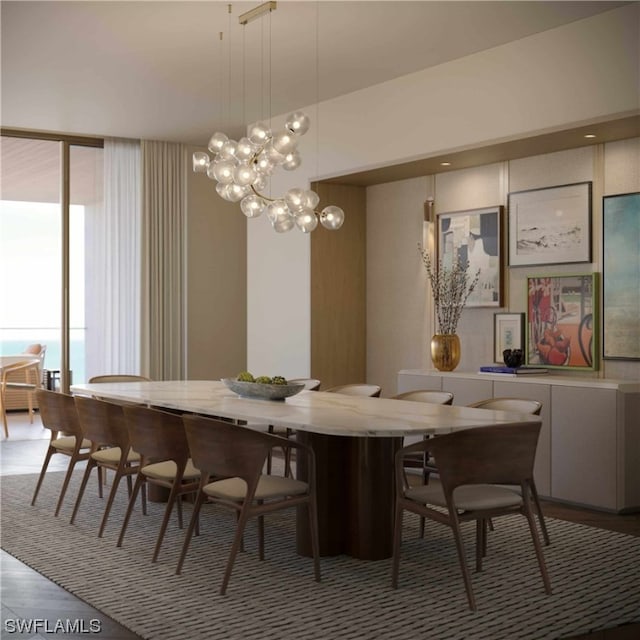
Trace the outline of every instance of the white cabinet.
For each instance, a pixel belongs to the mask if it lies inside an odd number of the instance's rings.
[[[640,383],[555,374],[518,377],[459,372],[441,372],[433,370],[403,370],[398,373],[398,393],[418,389],[437,389],[454,392],[454,404],[465,405],[488,397],[520,397],[538,400],[544,406],[541,413],[542,425],[535,466],[536,485],[540,494],[560,501],[619,512],[640,510]]]

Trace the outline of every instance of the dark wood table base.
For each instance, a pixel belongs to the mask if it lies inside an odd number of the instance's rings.
[[[307,432],[297,432],[298,440],[311,446],[315,450],[320,550],[322,556],[345,554],[364,560],[379,560],[392,556],[392,544],[395,490],[394,485],[394,454],[402,445],[402,438],[329,436]],[[297,517],[297,548],[300,555],[311,556],[311,549],[306,509],[300,508]],[[297,471],[298,478],[306,480],[308,476],[306,465],[300,461]]]

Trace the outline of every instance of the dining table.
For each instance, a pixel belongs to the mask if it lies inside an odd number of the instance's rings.
[[[211,380],[173,380],[165,381],[77,384],[70,386],[73,394],[90,394],[108,400],[140,403],[152,407],[231,420],[253,427],[257,424],[275,425],[293,430],[298,440],[311,446],[315,453],[320,552],[324,556],[346,554],[362,560],[380,560],[391,556],[392,548],[395,490],[394,467],[395,454],[402,447],[404,438],[412,436],[434,436],[462,429],[505,423],[540,423],[540,418],[527,414],[381,398],[353,396],[338,393],[306,390],[280,401],[274,401],[241,397],[227,388],[223,382]],[[311,555],[310,539],[306,518],[298,512],[296,537],[298,554]],[[308,469],[301,459],[296,466],[297,478],[308,480]]]

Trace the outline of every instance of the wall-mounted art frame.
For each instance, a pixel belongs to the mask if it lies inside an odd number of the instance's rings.
[[[465,307],[500,307],[502,303],[502,264],[501,255],[503,206],[495,206],[464,211],[442,213],[437,216],[437,252],[439,263],[448,269],[459,259],[464,263],[469,262],[469,274],[472,279],[480,269],[479,281],[467,301]]]
[[[603,359],[640,360],[640,193],[628,193],[603,197]]]
[[[504,313],[500,312],[494,314],[494,361],[501,364],[504,362],[503,353],[504,349],[524,349],[525,321],[525,313]]]
[[[509,193],[508,199],[509,253],[509,266],[521,266],[591,262],[592,182],[582,182],[573,184]]]
[[[526,363],[560,369],[597,370],[599,353],[598,344],[599,327],[598,322],[598,273],[591,274],[527,277]]]

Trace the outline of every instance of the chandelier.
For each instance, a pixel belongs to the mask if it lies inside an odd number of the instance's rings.
[[[319,224],[330,230],[338,230],[344,222],[344,212],[339,206],[329,205],[318,211],[320,197],[311,189],[291,188],[281,198],[271,198],[264,194],[269,178],[278,167],[291,172],[300,166],[301,158],[297,149],[299,138],[309,130],[310,118],[301,111],[296,111],[287,116],[283,129],[274,131],[264,122],[258,122],[248,126],[246,135],[238,140],[229,139],[225,133],[217,132],[212,135],[207,146],[213,157],[205,152],[194,152],[193,157],[193,172],[204,173],[216,183],[216,191],[224,199],[231,202],[239,202],[241,210],[247,218],[256,218],[265,212],[274,230],[282,234],[295,228],[305,233],[312,232]],[[276,2],[268,2],[238,17],[243,27],[249,20],[275,9]]]

